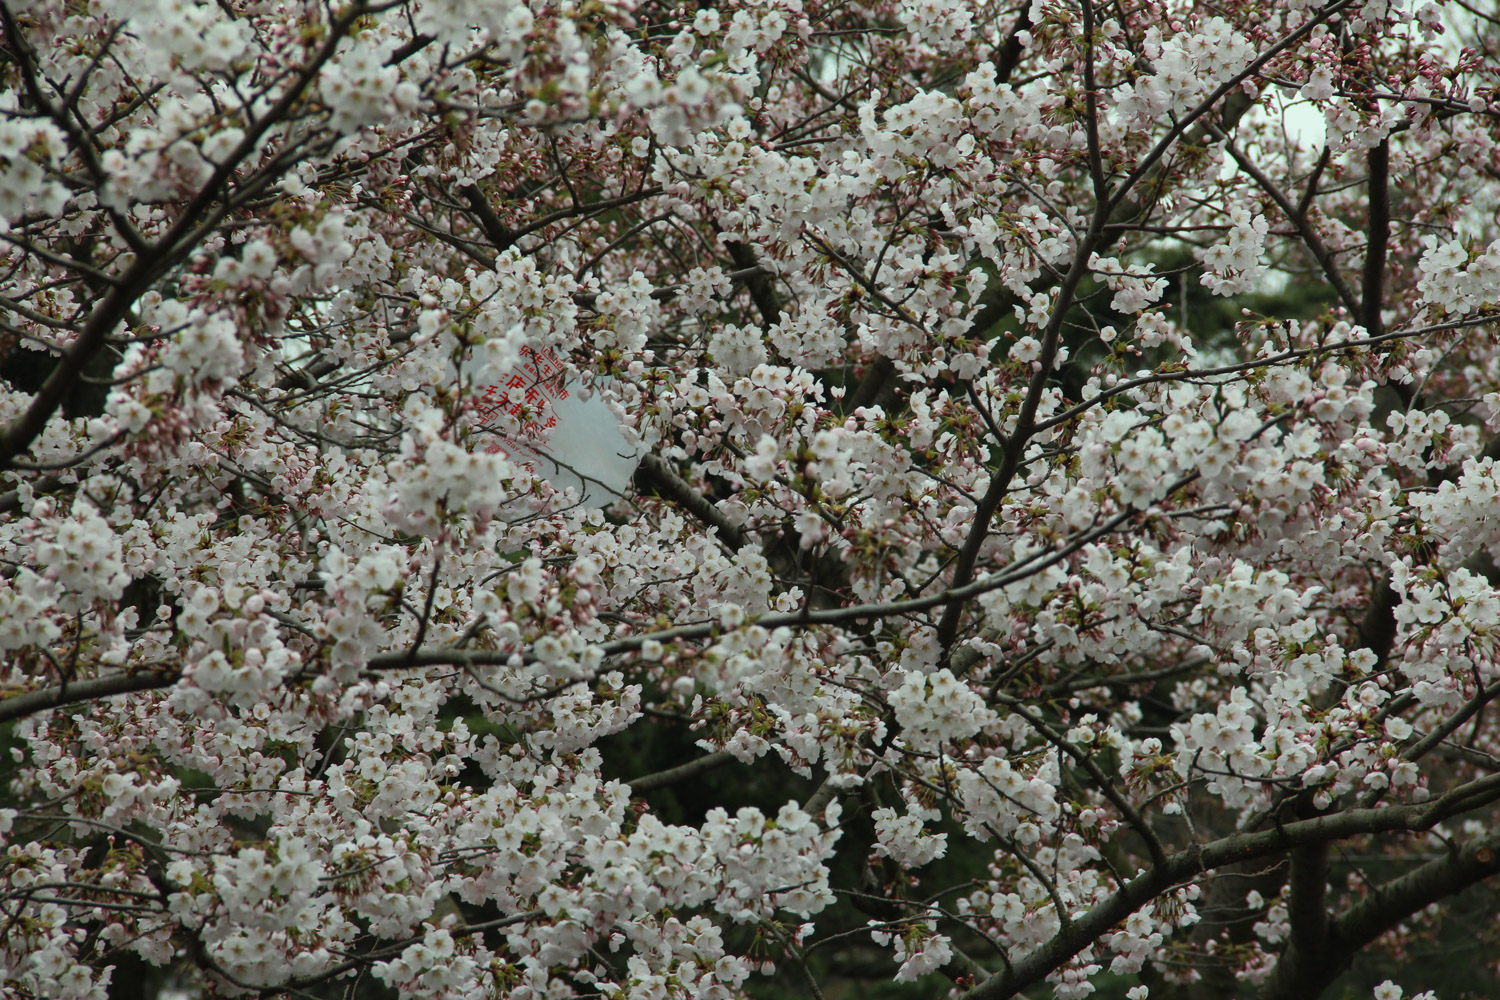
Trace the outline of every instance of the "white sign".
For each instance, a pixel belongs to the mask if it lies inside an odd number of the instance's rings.
[[[552,350],[523,348],[523,360],[501,384],[489,387],[480,406],[481,419],[495,437],[490,449],[532,469],[558,490],[575,489],[582,503],[603,506],[624,495],[640,459],[640,449],[629,442],[612,410],[597,393],[583,400],[574,384],[564,383],[566,368]]]

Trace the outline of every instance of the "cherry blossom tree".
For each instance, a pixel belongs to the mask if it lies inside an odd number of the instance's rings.
[[[819,998],[830,977],[893,977],[924,997],[1318,997],[1347,971],[1379,1000],[1427,988],[1407,956],[1453,923],[1497,954],[1485,881],[1500,871],[1500,478],[1500,58],[1500,11],[1420,0],[1033,0],[1018,6],[981,0],[0,0],[0,713],[7,756],[0,820],[0,977],[6,997],[147,996],[169,976],[192,996],[733,998],[774,986]],[[544,434],[549,391],[583,398],[643,456],[629,486],[549,476],[523,445]]]

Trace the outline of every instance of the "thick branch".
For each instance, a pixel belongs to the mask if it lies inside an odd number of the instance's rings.
[[[1500,773],[1479,778],[1429,803],[1387,808],[1356,809],[1286,824],[1267,830],[1240,833],[1172,855],[1166,862],[1148,869],[1087,912],[1074,917],[1068,927],[1038,949],[964,994],[962,1000],[1005,1000],[1037,984],[1134,912],[1168,889],[1227,865],[1268,857],[1298,848],[1332,842],[1352,836],[1385,832],[1425,830],[1447,818],[1500,799]],[[1339,932],[1348,940],[1353,932],[1340,923]],[[1458,878],[1442,884],[1463,884]]]
[[[847,396],[844,401],[844,412],[851,413],[862,407],[871,407],[881,402],[887,388],[896,375],[895,365],[888,357],[880,356],[870,365],[853,393]]]
[[[1500,830],[1496,830],[1381,886],[1336,919],[1330,927],[1326,942],[1315,953],[1301,954],[1295,939],[1260,991],[1260,1000],[1308,1000],[1317,996],[1339,976],[1361,949],[1414,913],[1500,872]]]
[[[150,258],[138,259],[93,311],[79,336],[59,360],[26,409],[0,432],[0,469],[11,468],[16,458],[27,451],[59,408],[95,353],[103,347],[108,336],[123,319],[137,298],[149,289],[155,270]]]
[[[1390,227],[1389,174],[1389,140],[1383,140],[1370,151],[1368,158],[1368,181],[1369,223],[1361,302],[1361,322],[1370,336],[1379,336],[1383,331],[1382,311],[1384,296],[1383,283]]]
[[[34,691],[0,701],[0,724],[40,712],[67,705],[86,702],[121,694],[165,688],[178,682],[180,675],[177,671],[145,671],[137,673],[124,673],[86,680]]]
[[[470,208],[479,221],[496,254],[502,253],[513,245],[519,237],[518,231],[506,225],[495,212],[476,184],[470,182],[460,190]]]
[[[1395,610],[1401,599],[1390,584],[1389,578],[1383,577],[1378,581],[1365,615],[1359,625],[1358,637],[1362,646],[1374,653],[1377,659],[1376,669],[1382,669],[1390,654],[1396,634]]]
[[[20,489],[13,489],[0,494],[0,514],[15,513],[23,508]],[[46,494],[51,492],[63,485],[60,477],[52,474],[31,482],[31,495]]]
[[[649,485],[660,495],[681,507],[702,523],[714,529],[722,541],[736,551],[751,543],[749,532],[731,522],[716,506],[684,480],[657,455],[648,453],[641,461],[638,474],[644,485]]]
[[[728,751],[719,751],[696,759],[675,767],[641,776],[627,782],[633,795],[642,795],[650,791],[686,781],[736,760]]]
[[[735,240],[724,243],[737,271],[747,273],[744,283],[762,319],[763,326],[769,327],[779,322],[781,315],[780,302],[770,278],[751,249],[747,244]]]
[[[1318,843],[1296,849],[1291,854],[1288,881],[1288,915],[1290,927],[1290,941],[1281,961],[1291,966],[1317,962],[1327,943],[1328,917],[1326,906],[1328,866],[1328,843]]]

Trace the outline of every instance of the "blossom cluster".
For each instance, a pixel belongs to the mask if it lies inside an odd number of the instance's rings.
[[[1229,982],[1313,998],[1355,961],[1423,987],[1402,957],[1446,912],[1413,885],[1474,892],[1494,869],[1500,666],[1499,230],[1493,217],[1499,76],[1480,22],[1425,4],[987,4],[972,0],[727,0],[719,5],[547,0],[284,4],[237,0],[31,0],[7,4],[0,86],[0,717],[12,766],[0,795],[0,993],[99,1000],[139,961],[201,993],[722,999],[868,976],[870,965],[920,991],[1084,998],[1112,980],[1134,1000]],[[520,452],[532,429],[585,412],[601,426],[571,426],[550,467]],[[591,459],[627,443],[607,484]],[[1366,945],[1348,925],[1391,929]]]

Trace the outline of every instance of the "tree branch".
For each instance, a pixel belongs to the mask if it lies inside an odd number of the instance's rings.
[[[1481,777],[1431,802],[1397,807],[1350,810],[1282,825],[1268,830],[1239,833],[1174,854],[1163,864],[1153,866],[1085,913],[1074,916],[1070,926],[1008,969],[994,975],[962,996],[962,1000],[1005,1000],[1037,984],[1134,912],[1168,889],[1226,865],[1263,858],[1300,847],[1326,843],[1362,834],[1425,830],[1447,818],[1500,799],[1500,773]],[[1347,937],[1351,932],[1341,926],[1340,933]]]
[[[719,751],[696,759],[675,767],[644,775],[626,782],[633,795],[642,795],[650,791],[686,781],[730,763],[736,759],[729,751]]]
[[[165,688],[175,684],[182,678],[179,672],[168,670],[155,670],[133,673],[114,674],[38,690],[0,700],[0,724],[39,712],[121,694]]]
[[[1330,925],[1325,943],[1316,953],[1298,954],[1295,941],[1259,992],[1260,1000],[1304,1000],[1316,996],[1339,976],[1361,949],[1408,917],[1430,905],[1500,872],[1500,830],[1495,830],[1374,889],[1368,898],[1348,909]]]

